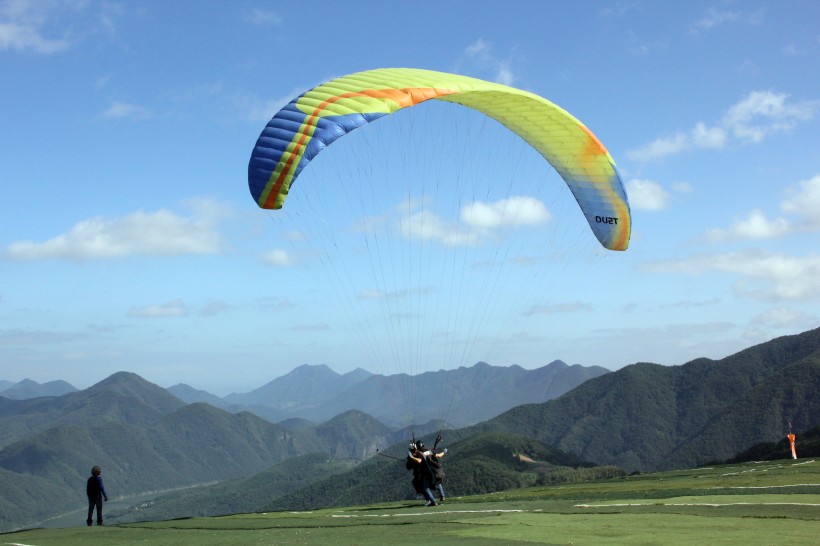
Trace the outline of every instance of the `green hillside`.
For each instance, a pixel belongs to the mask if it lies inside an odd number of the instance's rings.
[[[764,442],[753,446],[729,459],[726,463],[737,463],[755,461],[774,460],[781,459],[785,456],[788,457],[791,452],[790,443],[787,437],[777,442]],[[799,458],[803,459],[820,458],[820,427],[816,427],[812,429],[801,433],[796,438],[796,451]]]
[[[271,499],[288,495],[315,482],[346,471],[355,466],[357,462],[350,460],[335,460],[324,453],[291,458],[264,471],[247,478],[226,481],[211,485],[158,495],[153,499],[141,502],[125,510],[109,511],[106,517],[109,522],[145,521],[251,512],[269,503]]]
[[[0,544],[22,544],[42,546],[78,546],[151,544],[157,546],[204,546],[234,544],[316,544],[401,545],[418,543],[486,545],[507,544],[644,545],[670,544],[700,546],[707,543],[740,546],[764,544],[814,545],[820,516],[820,463],[813,461],[778,461],[719,466],[681,471],[637,475],[556,486],[513,489],[486,495],[451,498],[445,504],[426,509],[420,501],[406,501],[298,512],[262,512],[210,518],[198,518],[63,529],[38,529],[0,535]]]
[[[361,463],[351,460],[335,460],[326,455],[316,454],[289,459],[249,478],[232,480],[208,486],[163,494],[124,510],[109,513],[108,520],[113,522],[162,519],[255,511],[307,509],[401,499],[412,500],[416,497],[410,485],[411,473],[405,469],[402,447],[396,447],[389,453]],[[445,484],[450,495],[485,493],[540,484],[573,482],[626,474],[621,470],[610,467],[595,467],[570,455],[530,439],[510,434],[490,433],[451,444],[448,454],[443,460],[447,473]]]
[[[448,495],[465,495],[495,492],[506,489],[524,487],[547,482],[549,473],[560,471],[568,480],[577,467],[592,467],[574,456],[544,445],[537,441],[513,434],[489,433],[454,442],[447,441],[448,453],[442,460],[446,473],[445,488]],[[301,510],[400,499],[412,500],[417,497],[410,483],[412,475],[405,467],[406,452],[403,444],[385,452],[384,456],[371,458],[347,472],[317,482],[284,497],[279,497],[260,507],[261,510]],[[613,468],[598,469],[599,475],[612,475]],[[595,474],[590,468],[582,479],[588,479]],[[518,457],[523,453],[527,462]]]
[[[710,460],[725,459],[759,442],[775,441],[785,436],[789,420],[801,431],[820,424],[820,345],[820,328],[798,335],[779,338],[717,361],[701,359],[679,366],[662,366],[654,364],[636,364],[588,381],[560,398],[543,403],[520,406],[464,432],[499,430],[522,434],[599,464],[611,464],[633,472],[692,467]]]

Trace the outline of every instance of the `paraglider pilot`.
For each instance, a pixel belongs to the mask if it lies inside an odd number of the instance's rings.
[[[439,480],[437,481],[435,466],[441,467],[437,459],[444,456],[446,450],[439,453],[434,453],[430,451],[426,451],[423,442],[417,441],[409,445],[406,467],[413,471],[413,476],[412,483],[416,492],[424,497],[428,502],[425,506],[436,506],[437,504],[431,490],[432,486],[437,483],[441,500],[444,500],[444,492]],[[443,471],[441,475],[443,478]]]
[[[441,439],[441,436],[439,435],[432,450],[427,450],[421,441],[417,442],[419,448],[423,453],[425,460],[429,466],[433,475],[433,482],[438,492],[440,501],[445,501],[445,494],[443,486],[443,480],[445,475],[439,459],[445,456],[447,452],[446,448],[440,452],[435,451],[436,446]]]
[[[428,502],[425,506],[436,506],[437,504],[430,489],[433,482],[433,478],[431,470],[425,459],[423,452],[420,450],[417,443],[411,443],[408,448],[408,454],[406,468],[413,470],[413,476],[412,483],[416,492],[424,497]]]

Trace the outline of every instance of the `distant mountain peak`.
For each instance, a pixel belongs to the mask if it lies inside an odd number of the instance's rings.
[[[126,371],[119,371],[109,376],[96,384],[95,386],[109,385],[125,383],[150,383],[135,373]]]
[[[302,364],[294,369],[283,377],[289,377],[302,376],[306,374],[315,375],[331,375],[336,377],[340,376],[337,372],[333,371],[330,367],[324,364]]]
[[[324,364],[304,364],[295,368],[287,374],[277,378],[249,393],[234,393],[225,397],[224,400],[232,404],[251,405],[262,405],[280,409],[291,409],[305,405],[312,406],[325,400],[333,394],[367,378],[371,375],[366,372],[359,372],[342,376]]]
[[[41,384],[36,381],[26,378],[15,384],[11,385],[0,393],[3,397],[20,400],[52,396],[61,396],[78,390],[67,382],[60,380],[51,381]]]
[[[353,379],[362,380],[367,378],[373,375],[372,373],[358,366],[357,368],[349,372],[345,373],[342,377],[349,379]]]
[[[146,380],[137,374],[129,372],[118,372],[83,391],[91,396],[108,397],[128,398],[134,400],[139,400],[150,405],[160,412],[173,410],[185,404],[182,400],[178,398],[165,389]]]

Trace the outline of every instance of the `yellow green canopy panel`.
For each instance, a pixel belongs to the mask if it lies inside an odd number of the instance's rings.
[[[249,163],[248,174],[251,194],[261,208],[281,209],[292,184],[309,162],[327,146],[347,133],[381,117],[431,99],[457,103],[481,112],[506,126],[537,150],[559,173],[573,193],[595,235],[604,247],[613,250],[625,250],[628,246],[631,228],[631,216],[626,194],[612,158],[601,142],[578,120],[560,107],[535,94],[507,86],[464,76],[419,69],[389,68],[365,71],[338,78],[317,86],[291,101],[272,118],[258,139]]]

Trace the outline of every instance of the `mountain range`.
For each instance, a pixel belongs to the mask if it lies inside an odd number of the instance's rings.
[[[167,388],[169,392],[186,403],[204,403],[235,413],[248,411],[274,423],[300,419],[319,424],[351,409],[367,413],[392,428],[405,427],[434,420],[446,421],[451,427],[460,427],[481,422],[519,404],[546,401],[560,396],[588,379],[608,373],[607,369],[597,366],[568,365],[558,360],[537,369],[528,370],[516,365],[506,367],[494,366],[481,362],[473,366],[425,373],[412,377],[402,374],[387,376],[375,375],[360,368],[341,375],[325,365],[303,365],[250,392],[230,394],[224,398],[182,383]],[[61,395],[78,391],[65,381],[53,381],[42,384],[26,379],[0,392],[0,397],[19,400]],[[5,443],[0,432],[0,446]]]
[[[345,374],[338,374],[325,365],[303,365],[251,392],[231,394],[220,400],[213,395],[182,384],[168,389],[185,402],[205,402],[230,411],[250,411],[274,422],[297,418],[320,423],[348,410],[362,411],[393,428],[442,419],[455,428],[481,422],[522,403],[541,402],[558,397],[591,378],[606,374],[610,370],[597,366],[568,365],[558,360],[537,369],[528,370],[516,365],[506,367],[494,366],[481,362],[469,367],[428,372],[411,377],[404,374],[385,376],[372,374],[360,368]]]
[[[157,415],[192,403],[202,403],[234,413],[250,412],[270,422],[279,422],[286,428],[299,428],[325,422],[348,411],[364,412],[393,429],[407,428],[407,434],[422,430],[426,423],[446,420],[450,428],[481,422],[521,403],[545,401],[558,396],[589,379],[609,372],[601,367],[570,366],[559,360],[532,371],[517,366],[501,367],[483,363],[448,371],[428,372],[415,377],[374,375],[360,369],[341,375],[324,365],[303,365],[249,393],[229,395],[223,398],[185,384],[177,384],[161,392],[161,388],[127,372],[116,374],[87,389],[79,391],[63,380],[39,384],[27,378],[0,393],[0,447],[55,425],[66,424],[85,426],[99,420],[109,420],[132,424],[145,424],[153,421]],[[405,390],[407,382],[412,382],[419,401],[413,415],[407,412],[407,398],[395,393]],[[422,403],[432,396],[427,393],[435,393],[448,405]],[[134,409],[124,402],[133,396]]]
[[[588,381],[560,398],[542,403],[519,406],[463,432],[469,434],[490,430],[510,431],[534,438],[600,464],[616,465],[630,471],[650,471],[691,467],[711,461],[727,459],[756,443],[773,441],[785,437],[791,422],[797,430],[808,430],[820,422],[820,328],[797,335],[782,337],[747,349],[718,361],[703,358],[678,366],[639,363]]]
[[[371,494],[380,484],[366,478],[371,461],[388,462],[387,455],[402,458],[410,435],[430,441],[443,424],[436,422],[411,430],[391,427],[362,410],[348,410],[317,425],[300,417],[274,424],[248,411],[233,413],[203,402],[189,403],[132,373],[120,372],[89,388],[61,395],[19,400],[0,398],[0,531],[30,525],[84,504],[82,487],[92,464],[102,465],[110,496],[121,496],[227,480],[242,480],[260,473],[284,479],[276,467],[293,458],[321,452],[325,467],[317,468],[311,485],[289,489],[288,505],[309,506],[311,502],[344,502]],[[492,440],[493,448],[461,449],[475,439],[509,435],[544,446],[570,457],[570,466],[613,465],[629,472],[688,467],[730,457],[759,443],[782,440],[790,421],[797,431],[806,431],[820,422],[820,328],[797,335],[774,339],[720,360],[698,359],[677,367],[640,363],[590,378],[556,399],[516,406],[516,388],[501,384],[500,371],[486,365],[476,365],[474,385],[494,385],[513,400],[514,407],[480,423],[442,432],[453,450],[448,461],[448,482],[458,484],[459,477],[483,468],[482,481],[489,487],[506,487],[527,482],[486,461],[511,457],[512,442]],[[404,484],[404,469],[393,469],[395,483]],[[375,376],[368,376],[347,389],[369,382]],[[350,462],[352,469],[326,462]],[[317,372],[309,366],[298,373]]]

